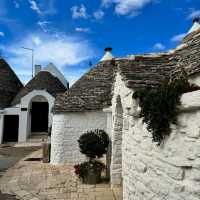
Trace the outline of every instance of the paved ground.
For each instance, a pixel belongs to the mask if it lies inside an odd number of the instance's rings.
[[[15,147],[11,145],[4,145],[0,146],[0,172],[3,171],[4,171],[11,167],[21,159],[29,154],[34,151],[38,150],[40,148],[38,147]]]
[[[17,148],[12,145],[1,145],[0,148],[0,179],[5,174],[8,169],[14,165],[21,159],[32,152],[38,149],[38,147],[19,147]],[[2,194],[0,190],[0,200],[14,200],[18,199],[13,195],[7,194]]]
[[[109,184],[105,183],[100,184],[96,185],[84,185],[79,181],[74,173],[73,166],[66,165],[60,166],[53,166],[49,164],[44,164],[40,161],[41,155],[41,150],[35,152],[30,155],[24,160],[22,160],[9,170],[6,173],[0,180],[0,188],[4,193],[13,195],[14,193],[19,199],[28,200],[122,200],[121,191],[120,189],[111,190]],[[28,158],[34,158],[35,161],[24,161]],[[8,200],[6,199],[0,199],[1,200]]]

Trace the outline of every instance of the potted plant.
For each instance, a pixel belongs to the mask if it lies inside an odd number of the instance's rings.
[[[105,165],[97,159],[101,158],[107,151],[109,142],[109,138],[107,134],[104,130],[96,130],[92,131],[89,131],[81,136],[78,141],[80,150],[80,152],[84,154],[88,159],[89,160],[85,162],[74,166],[75,169],[75,173],[82,179],[83,183],[90,184],[95,184],[100,182],[101,180],[101,175],[102,171],[105,167]]]

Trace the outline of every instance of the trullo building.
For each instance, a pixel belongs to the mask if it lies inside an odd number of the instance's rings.
[[[164,144],[158,147],[153,143],[151,134],[147,131],[146,126],[139,117],[140,109],[137,101],[131,97],[137,88],[148,86],[158,86],[164,80],[174,77],[180,77],[184,70],[190,82],[200,86],[200,25],[196,18],[192,27],[180,45],[175,49],[165,53],[141,55],[134,55],[123,58],[114,58],[108,48],[106,54],[101,61],[82,77],[67,91],[63,94],[57,96],[53,110],[53,115],[51,160],[51,164],[76,163],[80,162],[84,158],[79,152],[77,140],[81,134],[88,130],[95,129],[104,129],[109,134],[112,146],[111,164],[110,166],[112,187],[120,185],[123,187],[123,199],[128,200],[159,200],[163,199],[172,200],[199,200],[200,190],[200,96],[200,90],[195,91],[183,94],[181,98],[181,111],[178,117],[178,125],[172,127],[172,131],[169,137],[164,142]]]
[[[47,67],[43,69],[38,65],[35,66],[35,75],[24,87],[14,72],[5,60],[1,58],[0,61],[0,143],[11,142],[26,142],[29,137],[36,134],[47,133],[48,129],[52,124],[52,108],[54,104],[55,99],[57,95],[64,92],[68,89],[69,85],[67,81],[59,70],[51,62]]]

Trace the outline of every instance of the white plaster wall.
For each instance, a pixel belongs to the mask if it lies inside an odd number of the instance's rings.
[[[20,116],[19,123],[19,136],[20,134],[19,142],[25,142],[28,137],[30,134],[30,130],[31,124],[30,126],[31,120],[30,110],[31,102],[34,101],[41,101],[44,97],[49,104],[49,128],[52,124],[52,119],[53,115],[51,111],[54,104],[55,98],[45,90],[34,90],[28,94],[21,99],[21,108],[26,108],[29,110],[27,111],[22,111]]]
[[[19,115],[19,133],[18,142],[26,142],[27,139],[30,135],[31,120],[31,116],[30,112],[31,102],[35,102],[48,101],[49,105],[49,118],[48,123],[49,128],[52,124],[52,121],[53,115],[51,111],[54,104],[55,98],[51,95],[45,90],[34,90],[22,98],[20,104],[17,105],[13,107],[7,108],[5,108],[2,112],[4,113],[1,115]],[[3,133],[3,122],[4,116],[0,117],[0,144],[2,143]],[[21,108],[27,108],[27,111],[21,111]]]
[[[112,134],[111,138],[112,142],[112,147],[111,168],[111,186],[114,187],[124,184],[123,178],[124,176],[124,159],[127,157],[124,155],[125,149],[124,151],[125,143],[124,145],[126,135],[124,133],[124,129],[126,125],[124,120],[128,117],[127,112],[130,112],[131,108],[133,111],[134,107],[134,103],[132,97],[132,95],[133,91],[127,88],[124,83],[121,79],[121,76],[117,73],[116,77],[114,89],[114,93],[112,101],[112,116],[113,120],[112,127]],[[122,106],[123,114],[122,124],[119,124],[119,117],[117,112],[118,108],[116,107],[118,106],[117,99],[120,98]],[[119,130],[122,125],[122,134]]]
[[[182,103],[181,112],[178,118],[179,123],[178,126],[172,126],[172,132],[169,137],[165,140],[163,145],[159,147],[152,142],[151,134],[147,131],[146,126],[138,116],[140,110],[136,101],[132,100],[132,92],[129,90],[124,88],[124,83],[120,80],[120,76],[118,74],[116,85],[115,94],[113,100],[113,112],[114,110],[116,96],[120,94],[123,104],[124,116],[122,150],[122,156],[123,196],[123,200],[159,200],[163,199],[170,200],[199,200],[200,190],[200,112],[199,107],[200,91],[184,94],[181,99]]]
[[[111,138],[112,130],[112,107],[107,108],[103,109],[103,113],[104,112],[106,113],[107,121],[107,127],[106,131],[109,136],[109,144],[106,156],[106,175],[110,180],[110,168],[111,164],[112,148],[112,142]]]
[[[9,108],[5,108],[4,111],[4,115],[20,115],[21,111],[22,110],[18,107],[13,107]]]
[[[107,120],[106,115],[107,114],[102,111],[98,111],[94,112],[87,112],[75,113],[57,114],[53,116],[52,134],[51,139],[51,163],[54,164],[73,163],[79,163],[85,160],[85,156],[80,153],[79,150],[78,143],[77,141],[82,134],[89,130],[100,129],[107,130]]]
[[[2,114],[0,114],[0,144],[2,144],[3,140],[3,136],[4,122],[4,115]],[[2,110],[1,112],[3,112]]]

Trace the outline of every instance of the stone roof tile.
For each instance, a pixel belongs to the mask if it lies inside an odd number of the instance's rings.
[[[12,105],[15,105],[19,103],[22,97],[23,97],[34,90],[45,90],[55,97],[60,93],[64,93],[67,89],[61,82],[59,79],[54,76],[49,72],[45,71],[40,71],[33,79],[29,81],[21,91],[17,94],[12,103]]]
[[[8,64],[4,59],[0,58],[0,109],[10,106],[11,103],[13,99],[23,86],[23,85],[17,76]]]
[[[75,112],[84,111],[99,110],[111,105],[112,93],[112,88],[114,73],[114,65],[113,61],[104,61],[99,63],[81,78],[66,92],[63,94],[59,95],[56,99],[55,105],[53,109],[54,112]]]
[[[172,51],[167,52],[165,53],[133,56],[125,58],[116,58],[115,60],[99,63],[79,80],[63,95],[59,95],[56,100],[54,108],[54,112],[76,112],[96,110],[102,109],[111,105],[112,93],[112,89],[114,82],[114,77],[117,70],[121,75],[127,87],[132,88],[144,87],[148,86],[155,87],[162,83],[163,81],[185,76],[191,76],[196,73],[200,73],[200,36],[199,32],[192,32],[188,37],[183,40],[183,44]]]

